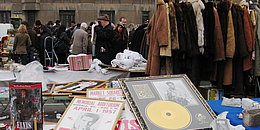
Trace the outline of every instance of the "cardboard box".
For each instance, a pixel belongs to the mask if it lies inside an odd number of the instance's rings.
[[[90,68],[92,61],[92,55],[82,54],[78,54],[80,55],[70,55],[68,58],[69,66],[70,70],[74,71],[81,70],[86,70]]]

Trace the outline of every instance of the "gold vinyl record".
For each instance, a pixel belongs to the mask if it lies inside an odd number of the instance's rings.
[[[173,130],[176,129],[182,129],[188,126],[190,126],[189,125],[191,121],[191,117],[190,113],[187,108],[186,108],[179,104],[171,101],[165,101],[160,100],[150,103],[146,108],[146,114],[149,120],[157,126],[163,129]]]

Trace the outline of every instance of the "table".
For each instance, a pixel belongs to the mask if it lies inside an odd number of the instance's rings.
[[[241,106],[240,108],[234,107],[223,106],[221,105],[222,101],[223,100],[209,100],[207,101],[209,105],[212,109],[217,115],[225,111],[228,111],[228,113],[227,117],[230,121],[231,124],[234,125],[234,126],[243,124],[243,120],[238,118],[238,116],[237,115],[241,113],[243,109],[242,108]],[[246,130],[260,130],[260,126],[256,126],[258,127],[246,127],[245,126]],[[260,98],[253,98],[252,100],[260,102]]]

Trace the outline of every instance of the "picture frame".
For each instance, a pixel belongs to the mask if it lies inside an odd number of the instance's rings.
[[[52,96],[68,96],[72,94],[73,93],[65,92],[60,92],[59,90],[65,86],[72,83],[73,82],[67,82],[63,83],[54,83],[52,93],[51,97]]]
[[[59,88],[59,90],[57,91],[62,92],[73,93],[77,93],[86,94],[88,88],[103,88],[101,87],[105,88],[106,86],[107,81],[106,83],[106,81],[98,80],[88,80],[82,79],[84,80],[78,80],[80,81],[73,82],[64,86],[64,87]]]
[[[10,118],[12,126],[12,129],[18,129],[39,130],[43,130],[43,119],[42,90],[42,86],[41,82],[13,82],[9,84],[9,86],[10,106]]]
[[[55,85],[55,83],[48,83],[50,84],[46,84],[46,86],[47,90],[42,92],[42,95],[45,96],[52,95],[53,94],[53,90]]]
[[[215,113],[211,109],[197,89],[186,75],[167,75],[163,76],[158,76],[144,77],[130,78],[118,79],[119,83],[133,111],[135,116],[139,123],[142,130],[147,130],[182,129],[205,129],[210,128],[210,124],[216,117]],[[155,114],[154,111],[158,111]]]
[[[75,97],[67,108],[55,128],[55,130],[69,130],[73,129],[77,130],[84,129],[91,129],[95,128],[95,130],[113,130],[116,126],[118,120],[124,106],[125,101],[115,101],[107,100],[95,99],[79,97]]]
[[[121,100],[125,101],[125,96],[122,90],[123,89],[115,88],[99,88],[95,89],[87,89],[87,97],[90,98],[102,99],[111,100]],[[127,101],[121,114],[116,127],[115,130],[132,130],[132,129],[136,130],[140,130],[140,127],[129,105]]]

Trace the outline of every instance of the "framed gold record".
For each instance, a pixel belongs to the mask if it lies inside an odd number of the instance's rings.
[[[191,115],[188,109],[179,104],[178,103],[169,101],[157,100],[158,101],[154,101],[147,105],[146,110],[146,115],[150,121],[156,125],[157,126],[163,129],[182,129],[187,127],[191,122]]]
[[[210,128],[210,123],[217,117],[203,98],[199,92],[186,75],[169,75],[167,76],[161,76],[145,77],[131,78],[119,79],[119,83],[133,111],[135,116],[139,123],[142,130],[178,130],[183,129],[188,130],[201,129],[205,129]]]

